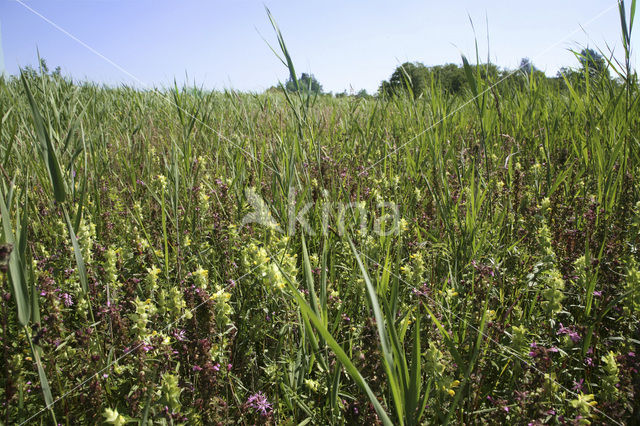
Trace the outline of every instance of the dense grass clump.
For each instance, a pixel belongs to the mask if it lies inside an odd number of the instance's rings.
[[[209,92],[189,88],[155,91],[100,87],[42,73],[0,81],[1,195],[3,253],[1,323],[0,423],[58,422],[63,424],[143,422],[199,424],[484,423],[623,423],[639,416],[640,200],[639,90],[635,74],[621,66],[618,80],[591,77],[559,83],[538,74],[517,73],[497,85],[464,59],[469,90],[461,95],[446,94],[435,84],[422,96],[359,99],[271,92],[263,95]],[[295,81],[293,65],[282,42],[282,49]]]

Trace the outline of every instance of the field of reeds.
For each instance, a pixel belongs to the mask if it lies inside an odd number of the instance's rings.
[[[446,95],[434,81],[424,97],[339,98],[282,91],[254,94],[203,91],[189,86],[158,90],[104,87],[32,70],[0,81],[0,194],[2,257],[0,315],[0,423],[9,424],[369,424],[618,424],[640,422],[640,196],[639,85],[626,53],[626,61],[608,63],[613,78],[552,79],[516,71],[499,82],[484,77],[483,66],[464,63],[468,88],[462,95]],[[295,80],[296,70],[278,31],[281,56]],[[624,47],[630,51],[629,20],[621,11]]]

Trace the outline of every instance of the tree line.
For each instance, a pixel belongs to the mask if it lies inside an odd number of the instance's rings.
[[[423,96],[428,90],[439,89],[448,94],[461,94],[467,87],[468,83],[463,66],[454,63],[432,66],[427,66],[419,62],[405,62],[397,67],[388,80],[382,81],[378,89],[377,96],[409,96],[416,98]],[[515,73],[522,75],[553,79],[562,84],[565,78],[574,84],[578,84],[586,78],[596,79],[604,77],[610,78],[607,59],[593,49],[585,48],[576,54],[579,64],[578,68],[562,67],[554,77],[548,77],[533,64],[529,58],[523,58],[517,70],[502,70],[497,65],[489,63],[479,65],[480,77],[494,81],[498,81]],[[285,90],[292,92],[300,91],[316,94],[324,93],[321,85],[313,74],[303,73],[298,79],[297,88],[291,77],[284,86]],[[357,93],[355,97],[370,97],[364,88]],[[334,96],[338,97],[344,97],[349,95],[345,91]]]

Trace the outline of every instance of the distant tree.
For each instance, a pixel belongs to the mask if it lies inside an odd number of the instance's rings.
[[[606,60],[599,53],[594,50],[589,48],[584,48],[577,57],[581,65],[582,71],[588,73],[590,77],[597,77],[604,76],[609,77],[609,72],[607,66]]]
[[[496,80],[501,77],[502,72],[497,65],[490,63],[480,64],[479,69],[480,78],[490,80]]]
[[[362,89],[356,93],[356,98],[368,98],[369,96],[369,95],[366,90],[367,89]]]
[[[336,93],[335,96],[337,98],[344,98],[348,96],[348,94],[346,90],[342,91],[344,92]]]
[[[388,81],[383,81],[380,86],[379,93],[384,96],[395,95],[403,93],[411,93],[415,99],[424,94],[435,83],[434,87],[450,94],[458,94],[462,92],[467,85],[467,79],[463,68],[459,65],[451,63],[443,65],[439,65],[428,67],[418,62],[406,62],[396,68]],[[501,75],[501,70],[494,64],[480,64],[477,69],[479,77],[487,80],[496,81]],[[476,71],[474,68],[474,75]]]
[[[270,94],[276,94],[281,93],[281,88],[277,86],[270,86],[265,92],[265,93]]]
[[[540,71],[538,70],[528,57],[523,57],[525,58],[522,58],[519,66],[518,69],[524,73],[528,75],[530,75]]]
[[[466,77],[462,68],[455,64],[448,64],[436,66],[429,68],[435,79],[447,93],[456,94],[462,91],[466,83]]]
[[[52,73],[45,59],[46,58],[39,58],[39,64],[37,68],[28,65],[20,71],[27,79],[31,79],[35,80],[41,76],[45,76],[57,79],[62,79],[62,71],[60,66],[56,66]]]
[[[565,76],[576,72],[576,70],[570,67],[564,66],[557,71],[556,76],[558,78],[562,78],[563,74]]]
[[[388,81],[382,81],[380,88],[380,92],[385,95],[390,95],[404,93],[410,93],[414,98],[418,98],[425,90],[427,86],[428,68],[421,63],[415,62],[406,62],[396,68]]]
[[[558,71],[556,75],[552,80],[553,80],[557,87],[566,88],[566,84],[567,82],[575,88],[583,87],[585,78],[584,77],[584,73],[580,70],[568,67],[561,67]]]
[[[312,74],[304,73],[298,78],[298,87],[303,93],[308,91],[315,94],[319,94],[322,93],[322,86],[315,77]],[[290,77],[285,86],[288,91],[293,92],[297,91],[295,83],[291,77]]]

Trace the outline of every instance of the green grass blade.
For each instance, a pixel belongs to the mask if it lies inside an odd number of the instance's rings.
[[[304,232],[302,234],[301,240],[303,255],[303,262],[306,280],[306,288],[309,293],[310,303],[311,301],[311,306],[314,312],[318,317],[322,318],[322,312],[320,311],[318,302],[314,286],[313,278],[313,274],[309,257]]]
[[[360,258],[359,254],[350,238],[347,239],[364,279],[370,304],[373,311],[379,338],[383,354],[383,362],[386,371],[390,389],[392,393],[394,402],[400,423],[403,424],[404,419],[403,394],[404,389],[401,389],[400,384],[401,379],[396,369],[396,365],[393,354],[394,349],[392,348],[389,336],[385,327],[385,322],[380,303],[378,302],[377,291],[370,279],[369,275]],[[403,349],[395,347],[396,351],[399,352]],[[393,323],[388,326],[393,326]]]
[[[632,0],[629,17],[629,29],[628,33],[631,34],[632,32],[635,14],[636,8],[636,0]]]
[[[85,295],[88,293],[88,285],[87,274],[85,264],[81,250],[72,224],[67,211],[63,205],[63,213],[67,226],[74,253],[75,258],[81,285],[83,291]]]
[[[15,298],[18,312],[18,319],[21,325],[26,327],[29,323],[31,315],[31,303],[26,283],[24,271],[19,251],[16,247],[13,247],[9,255],[8,268],[13,296]],[[13,246],[15,243],[15,238],[11,224],[11,217],[5,203],[4,194],[0,193],[0,209],[2,220],[4,235],[4,241],[8,244]]]
[[[473,73],[473,71],[465,55],[461,55],[462,57],[463,65],[466,78],[471,88],[475,103],[478,104],[478,100],[477,99],[478,95],[478,91],[476,79]]]
[[[351,361],[340,345],[336,341],[326,328],[320,318],[316,316],[311,308],[299,292],[289,281],[288,283],[291,293],[297,302],[301,310],[306,315],[318,332],[324,339],[335,354],[338,360],[344,367],[347,372],[352,378],[364,391],[367,395],[374,408],[384,425],[394,425],[382,406],[362,375]]]
[[[38,374],[46,406],[49,410],[54,424],[57,424],[54,412],[52,408],[54,402],[48,379],[41,360],[41,353],[42,349],[38,345],[34,345],[29,329],[25,326],[25,332],[35,361],[37,366]]]
[[[407,396],[407,417],[412,420],[412,424],[419,424],[419,413],[416,412],[421,390],[422,381],[421,374],[421,357],[420,334],[420,312],[418,312],[414,326],[414,330],[412,356],[410,375],[409,388]]]
[[[55,200],[60,203],[64,202],[66,198],[66,188],[59,162],[48,132],[44,126],[44,122],[29,88],[25,75],[21,74],[22,81],[29,101],[37,137],[38,137],[44,157],[53,189]]]

